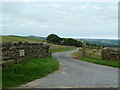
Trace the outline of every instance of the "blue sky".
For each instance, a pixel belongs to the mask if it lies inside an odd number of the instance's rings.
[[[2,3],[2,16],[0,16],[0,21],[2,21],[2,24],[0,24],[0,27],[2,27],[2,35],[27,35],[25,36],[31,35],[42,36],[46,36],[52,33],[54,33],[62,37],[76,37],[89,38],[87,37],[94,38],[117,38],[118,36],[118,7],[118,3],[114,2],[31,2],[25,2],[21,3],[15,2],[6,2]],[[0,7],[1,9],[1,5]]]

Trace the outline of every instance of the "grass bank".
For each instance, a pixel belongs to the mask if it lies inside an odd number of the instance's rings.
[[[86,57],[83,58],[80,58],[80,60],[81,60],[93,63],[103,65],[115,67],[119,67],[120,69],[120,65],[118,63],[119,60],[114,61],[116,60],[112,61],[114,60],[107,61],[109,60],[100,60]],[[74,53],[72,54],[77,57],[77,52],[76,52]],[[119,61],[119,63],[120,63],[120,62]]]
[[[6,67],[2,68],[3,73],[1,74],[3,74],[2,79],[3,77],[3,88],[8,87],[15,87],[26,83],[34,80],[45,76],[49,74],[50,73],[51,73],[59,68],[59,62],[55,59],[57,58],[52,57],[48,57],[46,58],[35,58],[27,60],[19,64],[14,65],[9,67]]]
[[[0,36],[0,37],[2,40],[0,41],[5,42],[42,42],[42,40],[35,38],[28,37],[16,36]]]

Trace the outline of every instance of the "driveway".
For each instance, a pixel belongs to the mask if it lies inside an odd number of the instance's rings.
[[[35,80],[31,82],[21,86],[23,88],[85,88],[91,88],[98,87],[96,88],[109,87],[117,87],[118,85],[118,69],[116,68],[104,66],[91,63],[90,63],[76,59],[71,54],[77,50],[73,50],[73,51],[62,52],[58,53],[54,53],[53,56],[57,58],[60,63],[60,68],[59,70],[54,72],[55,73],[50,74],[47,76],[43,78]]]

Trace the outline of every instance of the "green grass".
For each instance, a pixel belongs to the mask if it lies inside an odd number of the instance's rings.
[[[77,48],[74,47],[70,47],[72,48],[65,48],[58,50],[52,50],[52,53],[62,52],[67,51],[73,50]]]
[[[100,60],[86,57],[82,58],[79,59],[81,60],[93,63],[107,66],[118,67],[120,68],[120,65],[117,63],[120,63],[120,62],[117,62],[120,60],[113,60],[115,61],[111,60],[107,61],[109,60]],[[71,55],[77,56],[77,52],[76,52]]]
[[[75,56],[78,56],[77,52],[76,52],[71,55]]]
[[[30,59],[18,64],[12,65],[14,66],[7,67],[3,67],[2,69],[3,73],[2,74],[3,81],[2,85],[3,83],[3,88],[8,87],[15,87],[26,83],[31,81],[45,76],[49,74],[50,73],[51,73],[59,68],[59,62],[55,59],[57,58],[52,57],[49,57],[45,58],[39,58],[41,59],[36,58]]]
[[[115,61],[111,60],[110,61],[104,60],[99,60],[91,58],[84,57],[84,58],[79,59],[81,60],[94,63],[97,64],[99,64],[109,66],[116,67],[120,67],[118,64],[118,60]]]
[[[53,53],[61,52],[73,50],[77,48],[73,46],[58,45],[54,44],[49,44],[51,47],[52,54]]]
[[[2,40],[0,41],[5,42],[42,42],[42,40],[35,38],[28,37],[16,36],[0,36],[1,39],[2,37]]]

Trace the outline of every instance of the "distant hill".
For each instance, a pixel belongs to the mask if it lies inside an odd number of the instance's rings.
[[[33,36],[26,36],[28,37],[35,38],[43,40],[47,40],[46,39],[45,37]]]
[[[19,36],[10,35],[8,36],[0,36],[1,39],[2,37],[2,42],[17,42],[21,41],[22,43],[22,41],[27,42],[40,42],[44,41],[36,38],[29,37],[25,37]],[[1,42],[1,41],[0,40],[0,42]]]
[[[81,42],[85,42],[83,41],[90,43],[91,44],[102,45],[108,47],[118,47],[118,40],[116,39],[77,39],[81,41]]]

